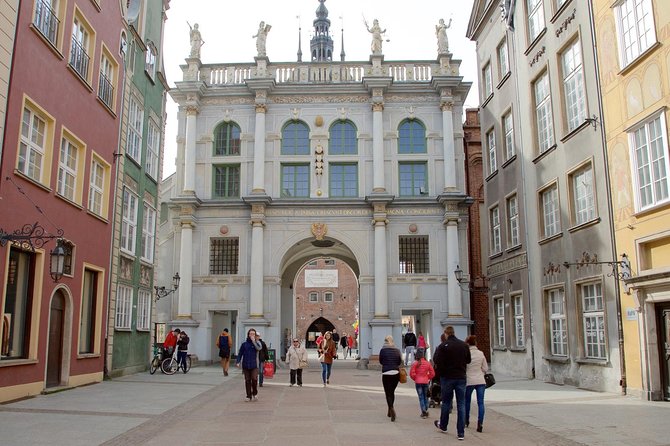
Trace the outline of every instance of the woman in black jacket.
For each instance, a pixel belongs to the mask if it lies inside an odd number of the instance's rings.
[[[379,361],[382,366],[382,382],[388,406],[387,416],[391,418],[391,421],[395,421],[396,415],[393,405],[394,405],[395,396],[394,392],[399,382],[399,368],[402,364],[402,358],[400,350],[396,347],[393,341],[393,337],[389,335],[385,339],[384,344],[379,354]]]

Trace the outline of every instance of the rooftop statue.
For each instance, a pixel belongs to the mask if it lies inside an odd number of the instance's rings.
[[[257,56],[260,57],[266,57],[266,43],[267,35],[271,29],[271,25],[267,24],[267,26],[264,21],[261,21],[256,35],[252,36],[252,38],[256,38]]]
[[[377,19],[373,19],[373,26],[370,28],[368,25],[367,21],[363,20],[368,31],[372,34],[372,38],[371,49],[373,55],[382,55],[382,35],[386,33],[386,29],[382,30],[379,24]]]
[[[196,22],[192,27],[187,21],[190,29],[190,40],[191,48],[189,56],[191,58],[200,58],[201,51],[200,53],[201,48],[204,43],[204,39],[203,41],[199,30],[199,26]]]
[[[438,54],[444,54],[448,53],[449,48],[447,35],[446,30],[450,28],[452,20],[450,19],[446,26],[444,22],[444,19],[440,19],[438,25],[436,25],[436,33],[438,44]]]

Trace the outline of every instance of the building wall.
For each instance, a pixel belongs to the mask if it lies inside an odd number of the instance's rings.
[[[0,158],[2,155],[2,150],[6,107],[7,103],[7,97],[9,85],[14,42],[18,9],[18,0],[3,0],[0,4],[0,28],[3,38],[0,44]]]

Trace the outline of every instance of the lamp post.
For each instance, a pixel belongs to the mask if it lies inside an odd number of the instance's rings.
[[[172,289],[168,289],[164,286],[154,286],[156,296],[154,301],[157,301],[175,292],[179,288],[180,277],[177,271],[173,277]]]
[[[0,228],[0,247],[4,247],[8,242],[24,250],[34,252],[36,248],[40,249],[52,239],[57,239],[57,245],[54,249],[50,251],[50,275],[56,283],[63,277],[66,253],[63,242],[64,231],[58,227],[56,234],[50,234],[37,222],[33,224],[25,224],[22,228],[9,233]]]

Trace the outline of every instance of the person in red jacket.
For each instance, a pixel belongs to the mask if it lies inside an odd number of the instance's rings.
[[[415,355],[416,360],[412,365],[410,371],[410,378],[415,381],[415,385],[419,400],[419,403],[421,411],[421,418],[426,418],[429,416],[428,407],[428,386],[432,379],[435,375],[435,371],[429,361],[425,359],[424,349],[420,348],[416,350]]]
[[[175,328],[174,330],[169,332],[165,339],[163,343],[164,354],[167,358],[167,356],[172,354],[177,344],[178,338],[181,331],[179,328]]]

